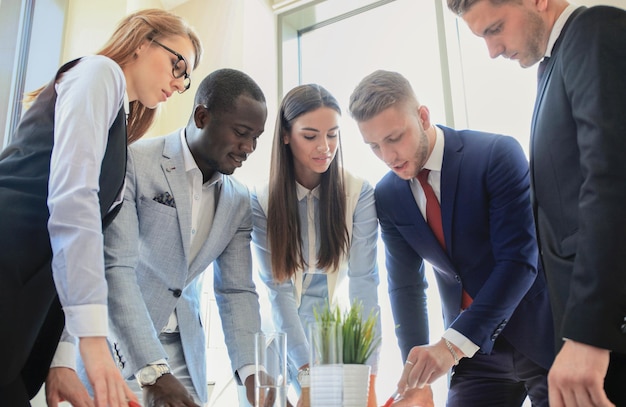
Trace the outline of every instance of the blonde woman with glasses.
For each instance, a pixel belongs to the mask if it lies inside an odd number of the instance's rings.
[[[64,341],[56,350],[64,325],[68,334],[79,338],[78,346],[96,397],[92,402],[82,386],[69,391],[61,391],[60,384],[67,388],[69,378],[77,378],[71,370],[65,368],[66,380],[47,383],[47,401],[50,406],[65,398],[75,406],[119,407],[138,400],[125,383],[109,351],[106,340],[108,332],[107,286],[104,276],[103,244],[102,231],[119,210],[123,194],[127,145],[140,138],[154,121],[156,108],[175,93],[182,93],[190,87],[192,70],[198,66],[202,52],[200,41],[193,29],[179,17],[163,10],[146,9],[127,16],[120,23],[110,39],[97,54],[80,58],[63,65],[48,85],[28,95],[29,108],[25,113],[11,142],[0,155],[0,301],[0,326],[10,329],[10,334],[0,335],[0,346],[4,367],[0,375],[0,395],[3,405],[28,406],[46,378],[53,356],[74,355],[73,345]]]

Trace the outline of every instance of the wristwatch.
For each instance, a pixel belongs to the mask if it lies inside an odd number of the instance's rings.
[[[149,365],[145,367],[140,370],[137,376],[137,380],[140,386],[141,387],[153,385],[156,383],[157,379],[166,374],[171,373],[169,366],[166,364],[157,364],[155,365]]]
[[[310,371],[309,367],[299,369],[297,379],[300,386],[306,388],[306,387],[310,387]]]

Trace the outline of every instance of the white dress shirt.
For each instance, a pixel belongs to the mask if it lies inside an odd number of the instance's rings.
[[[67,332],[77,337],[108,336],[107,286],[104,275],[102,223],[98,193],[100,172],[108,140],[108,133],[126,97],[126,84],[124,75],[118,64],[105,56],[86,56],[71,69],[63,74],[55,87],[57,94],[55,114],[54,144],[51,155],[48,204],[50,215],[48,226],[53,254],[52,269],[55,283],[65,315]],[[122,195],[117,202],[121,202]]]
[[[428,177],[428,182],[431,186],[439,202],[441,201],[441,174],[443,161],[445,138],[442,130],[435,125],[436,137],[434,148],[423,168],[430,170]],[[479,347],[466,337],[454,329],[448,328],[442,336],[449,341],[458,347],[467,357],[471,357],[478,351]],[[415,200],[422,215],[426,221],[426,197],[422,187],[417,178],[411,178],[410,183],[411,189]]]

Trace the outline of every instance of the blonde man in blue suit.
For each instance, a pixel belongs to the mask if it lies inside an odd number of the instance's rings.
[[[394,407],[428,405],[428,384],[451,370],[447,407],[499,406],[520,407],[527,396],[535,407],[548,406],[547,373],[553,358],[553,327],[546,283],[542,270],[537,268],[538,256],[529,192],[528,163],[518,142],[510,137],[471,130],[458,131],[432,122],[427,107],[419,103],[409,82],[399,73],[377,70],[363,79],[357,86],[350,99],[350,110],[358,125],[364,140],[391,171],[378,182],[375,189],[376,207],[385,248],[390,297],[398,341],[405,363],[397,388],[404,398],[395,402]],[[424,260],[432,265],[439,290],[446,331],[438,341],[429,345],[425,302]]]
[[[258,298],[252,278],[250,243],[252,226],[250,200],[247,188],[230,176],[256,148],[257,140],[264,130],[267,113],[263,92],[247,74],[231,69],[223,69],[214,72],[203,80],[196,93],[193,112],[186,127],[166,136],[146,140],[129,147],[124,203],[117,218],[105,232],[105,255],[113,354],[129,383],[143,397],[145,405],[168,405],[195,406],[207,402],[206,355],[205,331],[200,318],[200,282],[203,271],[213,263],[215,293],[233,371],[239,382],[246,385],[248,400],[254,401],[254,332],[261,331]]]

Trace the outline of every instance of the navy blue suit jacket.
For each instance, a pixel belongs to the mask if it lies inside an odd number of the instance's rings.
[[[500,333],[518,350],[541,366],[548,368],[554,357],[552,320],[544,275],[537,271],[538,255],[530,198],[528,163],[518,142],[510,137],[471,131],[457,131],[439,126],[444,130],[445,142],[441,180],[441,208],[446,250],[441,247],[421,214],[413,196],[409,182],[390,172],[376,186],[376,204],[385,246],[390,298],[400,346],[404,359],[412,347],[428,342],[423,259],[433,266],[441,297],[445,327],[455,329],[480,347],[480,352],[490,353]],[[461,313],[462,288],[475,300],[468,309]]]

